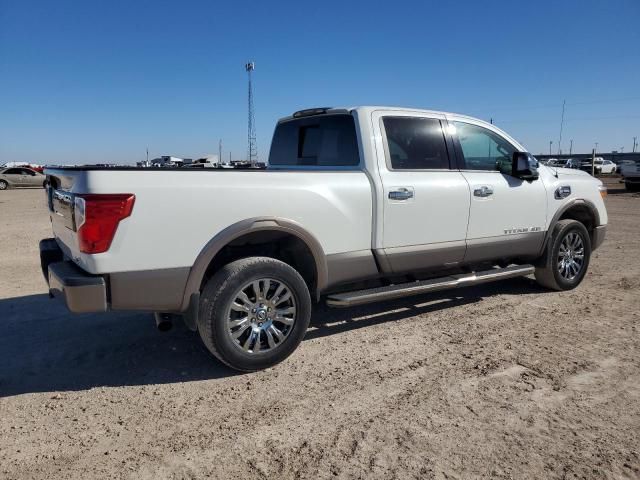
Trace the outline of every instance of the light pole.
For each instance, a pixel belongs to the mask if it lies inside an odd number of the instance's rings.
[[[637,138],[635,135],[633,138],[633,147],[632,152],[635,153],[637,144]]]
[[[562,153],[561,147],[562,143],[563,126],[564,120],[565,108],[566,100],[563,100],[562,111],[561,121],[559,137],[558,148],[558,154],[561,155]]]
[[[549,144],[549,155],[552,155],[552,147],[553,141],[550,141]]]
[[[573,141],[571,138],[570,143],[570,151],[569,155],[571,156],[572,155],[572,151]]]
[[[595,148],[597,154],[598,151],[598,147],[599,143],[597,142],[595,142]]]

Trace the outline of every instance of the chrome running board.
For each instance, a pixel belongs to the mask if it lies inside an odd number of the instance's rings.
[[[534,273],[535,268],[531,265],[516,265],[503,268],[496,268],[478,272],[452,275],[438,278],[369,289],[328,295],[326,304],[331,307],[347,307],[388,300],[431,292],[481,284],[511,278],[525,276]]]

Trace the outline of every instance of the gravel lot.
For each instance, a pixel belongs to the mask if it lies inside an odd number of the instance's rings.
[[[268,371],[239,375],[221,365],[203,348],[198,337],[180,325],[167,333],[159,333],[150,314],[108,314],[72,316],[57,302],[48,300],[38,262],[37,241],[51,233],[42,190],[0,192],[0,315],[4,328],[0,340],[0,478],[402,478],[640,478],[640,195],[624,193],[613,179],[607,203],[611,219],[607,241],[594,255],[589,275],[577,290],[561,293],[544,291],[527,278],[347,310],[317,309],[307,338],[287,362]]]

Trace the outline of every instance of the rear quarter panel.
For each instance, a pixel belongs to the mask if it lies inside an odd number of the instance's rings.
[[[363,171],[168,171],[158,170],[118,171],[100,170],[79,172],[70,184],[72,193],[134,193],[136,197],[132,215],[121,222],[109,251],[101,254],[89,255],[80,253],[74,233],[63,227],[54,227],[56,234],[67,247],[68,253],[81,267],[92,273],[109,273],[186,267],[190,267],[209,240],[222,230],[240,221],[257,217],[277,217],[295,221],[318,240],[326,255],[371,248],[372,203],[370,182]]]

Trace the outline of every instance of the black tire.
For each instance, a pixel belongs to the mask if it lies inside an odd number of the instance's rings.
[[[0,190],[7,190],[9,187],[8,182],[7,182],[4,180],[0,180]]]
[[[198,321],[198,331],[205,345],[212,354],[231,368],[246,372],[268,368],[286,359],[295,350],[302,340],[308,327],[311,315],[311,300],[308,288],[304,280],[297,271],[284,262],[269,257],[250,257],[231,262],[220,269],[205,285],[201,294]],[[258,346],[258,351],[245,351],[242,346],[242,339],[233,340],[229,325],[232,303],[236,301],[243,286],[259,281],[260,286],[265,288],[266,283],[265,279],[269,279],[269,284],[283,284],[291,294],[291,300],[295,313],[293,325],[283,328],[287,330],[286,336],[273,347],[266,345],[268,339],[273,342],[274,337],[266,338],[267,332],[262,330],[258,333],[252,350],[256,350],[255,344],[265,345],[267,351]],[[251,323],[252,327],[245,327],[248,336],[252,336],[257,324]],[[257,315],[247,312],[247,321],[257,322]],[[272,290],[265,293],[264,298],[268,298],[271,291],[271,301],[277,293]],[[273,311],[270,315],[274,315],[277,308],[273,303]],[[272,325],[278,320],[269,319]]]
[[[635,192],[640,190],[640,184],[637,184],[629,182],[625,182],[625,187],[627,191],[631,192]]]
[[[536,268],[535,273],[535,277],[538,284],[551,289],[561,291],[570,290],[576,287],[580,284],[587,272],[590,260],[591,250],[591,243],[589,234],[585,226],[581,223],[575,220],[571,220],[567,219],[558,221],[554,228],[552,235],[544,255],[542,265]],[[565,240],[571,239],[575,238],[573,234],[577,235],[582,243],[582,263],[579,269],[573,277],[569,278],[573,272],[562,268],[561,265],[561,246],[563,249]],[[569,249],[569,254],[571,257],[571,249]],[[572,253],[576,254],[577,249]]]

